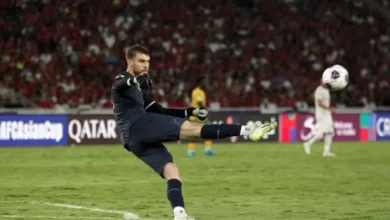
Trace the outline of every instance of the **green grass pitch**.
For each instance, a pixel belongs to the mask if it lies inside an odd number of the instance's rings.
[[[197,145],[198,156],[194,158],[185,157],[186,145],[170,144],[169,148],[179,166],[184,183],[183,188],[188,213],[195,216],[197,220],[375,220],[390,220],[390,142],[350,143],[337,142],[333,144],[332,149],[338,156],[334,158],[325,158],[321,156],[322,144],[318,143],[314,145],[312,155],[308,156],[304,154],[301,144],[277,144],[273,143],[245,144],[219,144],[214,146],[218,157],[203,157],[201,144]],[[129,211],[140,215],[141,219],[173,219],[169,203],[166,198],[166,183],[148,167],[120,146],[104,147],[85,146],[80,147],[24,148],[0,148],[0,219],[123,219],[117,214],[65,208],[31,203],[35,201],[94,207],[110,210],[120,210]]]

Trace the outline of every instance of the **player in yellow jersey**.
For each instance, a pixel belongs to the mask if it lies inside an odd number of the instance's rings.
[[[204,90],[206,86],[206,78],[202,75],[197,81],[197,86],[192,92],[191,97],[192,103],[192,107],[199,108],[206,108],[206,94]],[[204,154],[208,156],[216,156],[216,154],[212,149],[212,141],[210,140],[205,140],[205,143]],[[196,147],[196,143],[194,142],[189,142],[188,144],[188,148],[187,155],[192,157],[196,155],[195,149]],[[196,117],[190,117],[191,122],[192,121],[197,121],[205,123],[207,123],[207,122],[206,118],[202,120],[200,120]]]

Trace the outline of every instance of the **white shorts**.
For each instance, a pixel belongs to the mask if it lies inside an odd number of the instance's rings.
[[[317,121],[315,127],[317,132],[322,135],[325,133],[330,133],[334,134],[333,120],[328,118],[329,119],[325,119],[319,120]]]

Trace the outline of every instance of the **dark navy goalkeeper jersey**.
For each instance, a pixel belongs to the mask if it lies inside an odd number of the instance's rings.
[[[122,72],[117,75],[111,89],[111,100],[114,106],[113,110],[116,122],[121,134],[121,140],[122,144],[128,143],[129,139],[129,134],[131,125],[135,123],[146,114],[146,109],[150,107],[154,102],[141,91],[141,89],[136,86],[128,86],[128,80],[131,79],[131,75],[127,72]]]

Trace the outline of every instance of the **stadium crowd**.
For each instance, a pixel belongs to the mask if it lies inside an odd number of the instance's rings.
[[[164,102],[173,107],[187,106],[189,102],[189,93],[199,74],[206,74],[209,80],[207,89],[209,101],[224,107],[256,107],[266,103],[273,103],[282,107],[294,107],[297,103],[313,105],[312,94],[319,82],[323,70],[328,66],[336,63],[345,66],[350,72],[351,86],[333,96],[333,104],[349,106],[367,106],[390,105],[390,23],[375,12],[369,11],[361,1],[320,0],[316,1],[294,0],[275,1],[175,0],[100,0],[46,1],[9,0],[0,2],[0,8],[4,16],[0,20],[0,48],[1,54],[0,77],[0,106],[20,107],[15,97],[8,95],[6,88],[11,88],[42,108],[65,108],[86,105],[97,107],[112,108],[109,100],[111,83],[115,75],[125,69],[124,52],[130,45],[141,44],[149,48],[151,55],[151,73],[155,86],[149,91],[157,101]]]

